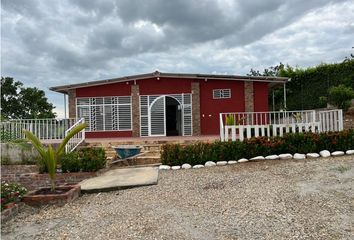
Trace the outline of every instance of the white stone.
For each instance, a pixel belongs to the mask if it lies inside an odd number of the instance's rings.
[[[223,166],[227,165],[227,161],[217,161],[216,164],[218,166]]]
[[[199,165],[201,164],[197,165],[194,165],[193,168],[194,169],[204,168],[204,165]]]
[[[212,161],[208,161],[205,163],[205,167],[209,167],[216,166],[216,163]]]
[[[279,159],[279,156],[277,155],[268,155],[270,156],[266,156],[265,159],[268,160],[274,160]]]
[[[324,150],[320,152],[321,157],[330,157],[331,155],[329,151],[328,150]]]
[[[293,157],[294,159],[299,160],[307,158],[306,157],[306,155],[305,154],[295,153]]]
[[[343,151],[334,151],[336,152],[332,152],[331,155],[334,156],[341,156],[345,154]]]
[[[279,157],[281,159],[292,159],[292,155],[288,153],[284,154],[280,154]]]
[[[306,156],[308,158],[318,158],[320,155],[317,153],[307,153]]]
[[[238,162],[235,160],[232,160],[228,161],[229,166],[230,165],[235,164]]]
[[[192,166],[190,164],[186,163],[182,165],[182,169],[190,169]]]
[[[159,168],[161,170],[169,170],[172,168],[170,166],[166,165],[160,165]]]
[[[354,150],[347,150],[346,153],[347,155],[351,155],[354,154]]]
[[[173,170],[177,170],[181,169],[181,166],[172,166],[171,169]]]
[[[250,159],[251,160],[253,161],[254,160],[262,160],[266,159],[262,156],[257,156]]]
[[[239,158],[238,163],[248,162],[250,160],[243,158],[241,159],[240,160]]]

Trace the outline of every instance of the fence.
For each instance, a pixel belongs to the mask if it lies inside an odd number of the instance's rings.
[[[220,113],[220,137],[222,141],[226,141],[230,140],[234,141],[238,139],[242,141],[246,138],[265,136],[269,137],[274,136],[282,136],[286,133],[305,132],[317,132],[338,131],[343,130],[343,125],[342,110],[332,110],[324,111],[306,110],[304,111],[295,111],[273,112],[251,112],[229,113]]]
[[[77,123],[83,121],[83,119],[78,120],[74,118],[70,118],[68,119],[17,119],[4,122],[0,122],[0,127],[1,141],[8,140],[24,139],[25,137],[23,129],[30,131],[34,134],[41,140],[58,140],[63,139],[66,135],[68,130],[72,128],[72,126],[79,124]],[[84,139],[84,129],[80,134],[80,137]],[[79,137],[78,135],[73,138]]]

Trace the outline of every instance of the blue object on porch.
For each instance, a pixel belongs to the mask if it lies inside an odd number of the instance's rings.
[[[138,146],[126,145],[122,145],[114,147],[113,147],[115,150],[117,154],[117,155],[120,159],[124,159],[132,157],[136,155],[140,154],[141,149],[142,148]]]

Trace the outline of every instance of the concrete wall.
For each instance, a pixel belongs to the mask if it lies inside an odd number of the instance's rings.
[[[21,144],[9,143],[1,143],[1,165],[6,164],[4,165],[11,164],[36,163],[37,159],[39,158],[39,154],[38,153],[33,147],[29,145],[25,147],[20,145]]]

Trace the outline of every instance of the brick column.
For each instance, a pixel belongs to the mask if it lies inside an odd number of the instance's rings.
[[[193,129],[192,134],[193,136],[197,136],[201,135],[201,131],[200,114],[200,91],[199,82],[193,82],[191,83],[192,95],[192,124]]]
[[[244,88],[245,106],[245,112],[254,112],[254,93],[253,82],[244,82]]]
[[[71,89],[69,90],[68,91],[68,102],[69,118],[76,118],[76,91],[75,89]]]
[[[133,137],[140,137],[140,119],[139,100],[139,85],[131,85],[132,104],[132,133]]]

